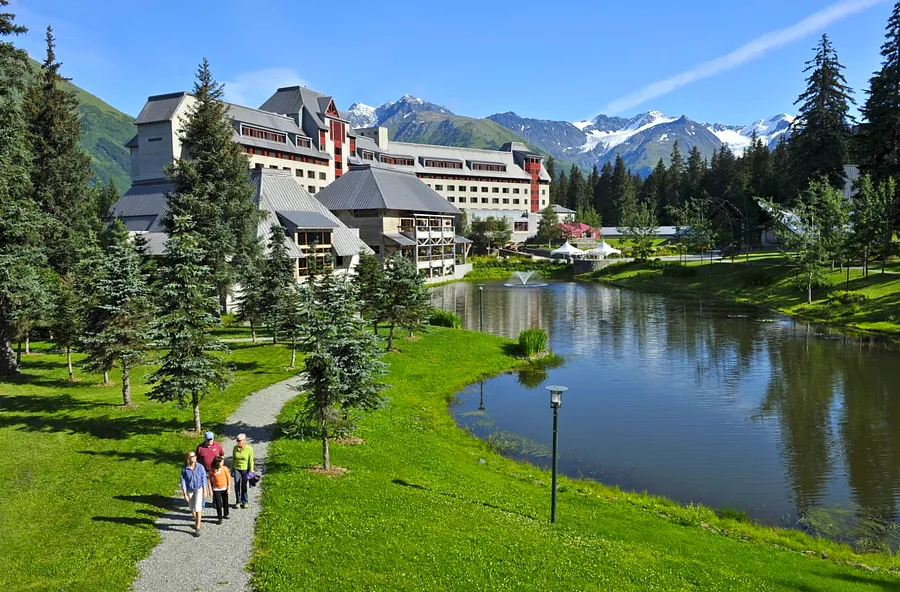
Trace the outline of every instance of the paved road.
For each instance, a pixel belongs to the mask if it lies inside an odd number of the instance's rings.
[[[259,486],[249,490],[249,505],[247,509],[230,509],[231,518],[220,525],[216,525],[216,512],[210,501],[206,504],[200,538],[193,537],[193,519],[179,491],[173,499],[172,510],[163,515],[155,524],[161,532],[162,539],[149,557],[138,564],[138,575],[133,588],[136,592],[206,591],[249,591],[250,574],[245,570],[253,548],[255,521],[260,510],[261,490],[265,482],[265,458],[277,415],[285,403],[297,394],[295,387],[301,379],[293,378],[261,390],[247,397],[239,409],[230,417],[224,430],[225,438],[216,437],[224,446],[229,463],[235,435],[245,432],[254,451],[256,468],[263,476]],[[180,468],[172,466],[172,481],[177,484]],[[231,489],[229,501],[234,502]]]

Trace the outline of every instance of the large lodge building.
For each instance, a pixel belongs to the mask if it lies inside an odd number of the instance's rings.
[[[535,233],[540,212],[549,202],[549,178],[541,156],[519,143],[508,143],[497,151],[388,141],[388,129],[381,127],[354,130],[336,106],[333,98],[300,86],[280,88],[258,109],[227,103],[229,117],[233,119],[234,141],[241,145],[256,173],[279,171],[279,179],[292,178],[300,188],[296,196],[297,203],[308,203],[306,196],[315,196],[355,167],[393,170],[420,179],[422,190],[407,186],[407,191],[420,191],[424,200],[430,203],[440,195],[446,207],[430,207],[429,212],[401,211],[391,207],[375,214],[384,217],[457,216],[465,210],[470,217],[503,216],[509,218],[514,240],[523,240]],[[131,151],[132,187],[113,208],[113,215],[122,217],[131,232],[159,232],[167,180],[164,171],[175,159],[188,157],[179,139],[179,124],[195,100],[189,92],[151,96],[135,121],[137,133],[126,145]],[[353,211],[339,213],[340,227],[348,227],[382,258],[392,252],[396,237],[375,236],[367,231],[360,234]],[[440,244],[440,264],[429,249],[429,263],[422,269],[429,277],[454,273],[451,258],[446,255],[448,245]],[[351,270],[358,257],[349,257],[345,248],[333,254]],[[287,223],[294,236],[304,236],[304,228]],[[292,244],[291,248],[302,261],[304,250]],[[283,224],[289,217],[272,211]],[[295,220],[304,218],[292,210],[288,215]],[[145,226],[146,215],[151,215],[155,222]],[[302,262],[298,260],[298,274],[302,275]],[[144,196],[153,196],[152,204]]]

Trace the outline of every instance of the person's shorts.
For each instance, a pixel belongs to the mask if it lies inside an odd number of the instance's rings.
[[[195,490],[189,492],[189,503],[190,511],[195,512],[201,512],[203,508],[204,503],[203,488]]]

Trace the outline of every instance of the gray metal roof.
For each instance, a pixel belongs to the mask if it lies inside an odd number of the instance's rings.
[[[134,135],[124,146],[127,148],[138,147],[138,135]]]
[[[474,242],[467,238],[457,235],[454,238],[455,243],[458,244],[472,244],[470,243]]]
[[[452,214],[459,214],[460,210],[423,182],[413,172],[405,172],[375,164],[362,164],[354,166],[346,173],[319,192],[315,197],[331,211],[366,209],[390,209],[417,212]]]
[[[303,131],[296,123],[293,119],[285,115],[280,115],[262,110],[242,106],[230,103],[225,103],[228,107],[228,114],[237,122],[284,132],[288,133],[304,135]]]
[[[577,212],[561,205],[557,204],[552,204],[552,208],[555,213],[560,214],[573,214]]]
[[[409,238],[401,234],[397,233],[382,233],[384,237],[397,244],[401,246],[416,246],[416,241]]]
[[[135,125],[165,121],[170,121],[178,106],[188,93],[183,91],[181,92],[153,96],[149,97],[146,103],[137,117],[134,122]]]
[[[163,232],[163,218],[167,211],[167,205],[166,192],[173,191],[173,185],[167,181],[158,181],[150,183],[132,185],[111,208],[109,214],[110,219],[118,218],[122,220],[128,230],[138,232]]]
[[[327,161],[331,161],[331,155],[325,152],[321,152],[315,147],[308,147],[297,146],[289,141],[285,144],[280,143],[247,136],[240,136],[236,130],[233,137],[235,142],[244,145],[268,150],[281,152],[312,157]]]
[[[301,114],[304,109],[316,126],[322,130],[328,130],[319,114],[320,110],[318,99],[325,96],[320,93],[301,86],[279,88],[267,101],[260,106],[260,110],[289,115]]]
[[[299,229],[332,229],[339,225],[338,221],[333,220],[318,212],[302,211],[284,211],[278,210],[276,214],[278,218],[287,221],[290,225]]]
[[[270,169],[255,169],[251,181],[256,190],[256,197],[260,210],[267,212],[260,224],[259,236],[268,237],[272,225],[278,223],[278,212],[309,213],[316,213],[333,224],[332,248],[338,256],[351,256],[361,252],[373,252],[353,231],[348,228],[321,203],[311,195],[295,180],[289,171]],[[299,248],[290,241],[293,247]]]

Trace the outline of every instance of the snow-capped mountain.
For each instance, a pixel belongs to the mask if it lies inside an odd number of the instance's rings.
[[[735,154],[739,155],[751,144],[753,133],[765,144],[771,149],[775,147],[782,137],[788,134],[795,117],[787,114],[779,114],[766,119],[757,121],[747,126],[729,126],[721,124],[713,124],[707,127],[720,141],[728,146]]]
[[[365,128],[375,126],[377,122],[376,112],[376,108],[362,103],[353,103],[350,107],[343,115],[347,118],[353,128]]]
[[[396,101],[384,103],[376,108],[362,103],[355,103],[344,113],[351,125],[356,128],[379,126],[391,127],[412,114],[420,112],[427,112],[452,115],[451,111],[445,107],[423,100],[408,93]]]

